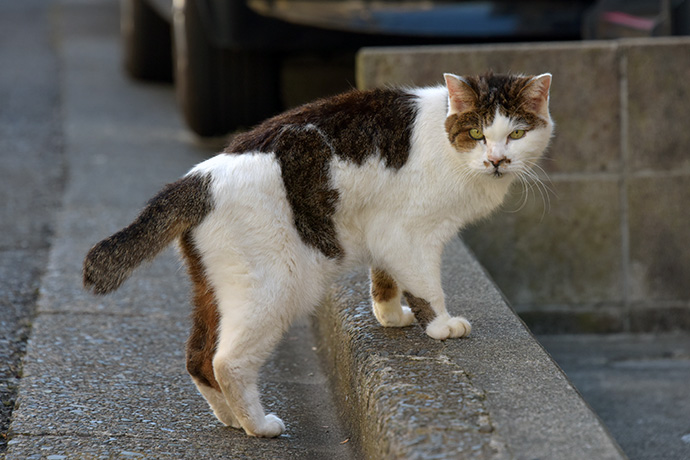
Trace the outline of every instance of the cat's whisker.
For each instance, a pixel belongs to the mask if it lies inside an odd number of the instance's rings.
[[[480,172],[470,168],[462,168],[464,169],[460,170],[459,175],[461,182],[466,183],[470,182],[480,176]]]
[[[530,190],[536,198],[538,192],[543,205],[542,208],[542,215],[540,219],[542,221],[547,212],[550,212],[550,200],[549,193],[550,189],[545,185],[536,172],[534,172],[530,167],[522,166],[516,173],[516,177],[520,183],[522,191],[522,199],[517,209],[506,212],[514,213],[518,212],[524,208],[529,201]]]
[[[538,173],[533,170],[529,172],[534,175],[534,179],[543,190],[546,197],[549,201],[550,206],[550,194],[554,194],[554,197],[558,198],[558,195],[556,191],[546,183]],[[543,173],[546,179],[549,183],[553,184],[547,174],[543,170],[540,166],[535,164],[536,167],[540,169]]]
[[[521,193],[522,197],[518,207],[513,210],[506,210],[506,212],[511,213],[516,213],[523,209],[526,205],[529,199],[529,190],[530,186],[528,182],[523,178],[521,172],[516,173],[516,178],[517,178],[521,187]]]
[[[521,176],[523,175],[518,175],[518,178],[521,184],[522,188],[522,201],[520,205],[514,212],[518,212],[524,208],[527,204],[529,200],[529,191],[531,187],[529,183]]]
[[[534,160],[524,160],[533,170],[538,168],[539,172],[533,171],[538,177],[540,172],[543,177],[551,184],[553,184],[548,174],[538,162]],[[552,188],[547,186],[545,182],[540,177],[540,181],[546,188],[550,192],[558,199],[558,193]]]
[[[547,212],[550,212],[551,203],[549,193],[550,189],[544,183],[536,172],[530,169],[523,170],[523,173],[529,180],[531,184],[531,189],[536,189],[542,199],[543,207],[542,215],[540,221],[543,219]]]

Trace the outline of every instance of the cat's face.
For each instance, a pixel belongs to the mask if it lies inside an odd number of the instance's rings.
[[[545,74],[533,77],[490,75],[475,77],[460,77],[446,73],[445,77],[449,95],[449,106],[446,129],[450,142],[458,152],[460,160],[471,174],[496,178],[528,173],[542,155],[548,144],[552,134],[553,126],[548,109],[551,74]]]

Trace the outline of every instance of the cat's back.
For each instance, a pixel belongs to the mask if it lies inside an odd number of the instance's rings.
[[[293,154],[295,152],[281,152],[279,146],[285,148],[284,136],[288,136],[295,141],[300,141],[297,133],[303,132],[305,138],[311,138],[316,131],[332,153],[345,160],[361,165],[371,154],[380,153],[388,166],[398,169],[404,164],[409,153],[410,134],[416,111],[415,96],[411,91],[390,88],[364,91],[355,90],[306,104],[269,119],[247,132],[237,135],[224,151],[233,154],[243,154],[249,152],[273,153],[278,155]]]

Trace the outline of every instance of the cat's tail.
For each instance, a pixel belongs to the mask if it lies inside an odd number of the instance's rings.
[[[212,209],[213,205],[210,187],[210,176],[190,174],[167,186],[151,199],[136,219],[128,226],[96,244],[88,253],[84,261],[83,272],[83,283],[85,288],[97,294],[106,294],[115,290],[130,276],[133,270],[146,260],[151,260],[176,238],[199,224]]]

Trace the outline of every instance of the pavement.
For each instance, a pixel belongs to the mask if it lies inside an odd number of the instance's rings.
[[[21,375],[21,360],[30,331],[42,275],[47,262],[56,214],[59,209],[65,177],[64,159],[61,138],[61,119],[58,112],[60,95],[59,80],[54,77],[58,71],[58,60],[52,48],[50,20],[45,3],[32,0],[21,2],[0,0],[0,170],[2,174],[0,183],[0,453],[6,448],[6,435]]]
[[[690,334],[685,332],[662,334],[561,335],[539,336],[539,340],[556,360],[589,404],[594,409],[631,460],[690,460]]]
[[[0,1],[0,32],[13,40],[0,40],[0,142],[3,167],[14,179],[0,182],[3,200],[0,243],[2,349],[3,369],[0,379],[4,408],[16,399],[4,459],[139,458],[237,458],[354,459],[376,451],[367,458],[624,458],[615,442],[560,370],[512,313],[502,297],[459,240],[451,243],[445,278],[451,309],[463,304],[476,329],[469,340],[439,343],[428,340],[417,328],[390,330],[378,327],[368,311],[366,273],[345,276],[312,326],[307,320],[293,326],[261,374],[264,404],[286,421],[287,433],[274,440],[255,439],[219,425],[184,371],[184,344],[188,327],[188,282],[172,249],[140,271],[114,295],[97,299],[81,290],[81,262],[90,245],[128,223],[153,193],[214,152],[194,141],[182,124],[171,87],[134,83],[124,78],[120,65],[117,4],[114,0]],[[540,338],[632,459],[690,459],[689,418],[690,344],[687,334],[636,336],[549,336]],[[30,334],[22,370],[17,364]]]

